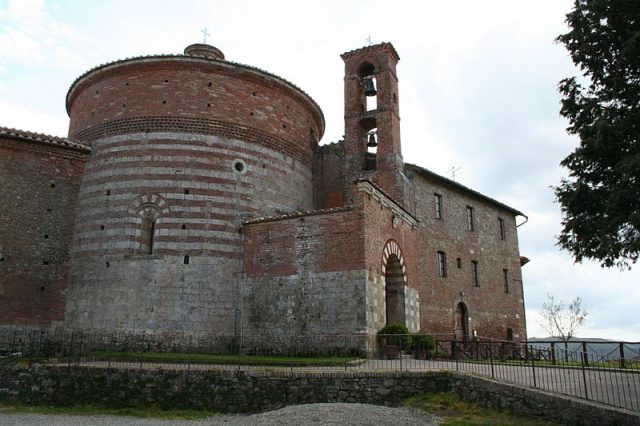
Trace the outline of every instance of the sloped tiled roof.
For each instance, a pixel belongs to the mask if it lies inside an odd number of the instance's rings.
[[[405,163],[405,168],[413,171],[416,173],[425,177],[467,193],[472,196],[476,197],[507,210],[513,213],[512,214],[526,217],[526,215],[518,210],[483,194],[467,187],[457,182],[437,174],[427,169],[413,164]]]
[[[356,49],[341,54],[341,57],[344,59],[354,55],[358,55],[366,52],[383,49],[389,49],[396,61],[399,61],[400,57],[392,44],[388,42],[383,42],[381,43]]]
[[[264,217],[255,218],[244,222],[245,225],[274,221],[294,218],[301,217],[318,215],[337,212],[351,210],[353,207],[334,207],[336,208],[323,209],[307,211],[298,211],[293,213],[287,214]]]
[[[30,142],[56,146],[89,153],[92,150],[88,146],[72,141],[68,139],[40,133],[25,131],[23,130],[5,127],[0,126],[0,137],[4,137],[14,139],[18,139]]]

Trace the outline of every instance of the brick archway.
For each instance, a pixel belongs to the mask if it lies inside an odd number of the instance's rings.
[[[408,282],[406,274],[406,267],[404,257],[401,250],[399,246],[395,240],[388,240],[383,250],[382,263],[382,275],[385,275],[389,257],[392,254],[396,255],[400,263],[401,268],[405,283]]]
[[[394,324],[398,323],[406,325],[405,291],[407,282],[406,277],[406,268],[401,249],[395,241],[391,240],[384,247],[382,259],[382,270],[385,280],[385,315],[387,324]]]

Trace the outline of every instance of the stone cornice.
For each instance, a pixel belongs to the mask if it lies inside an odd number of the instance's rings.
[[[358,191],[366,193],[379,202],[385,207],[392,211],[395,217],[403,221],[413,228],[417,227],[418,220],[409,213],[401,206],[371,182],[367,180],[361,180],[356,182],[356,186]]]

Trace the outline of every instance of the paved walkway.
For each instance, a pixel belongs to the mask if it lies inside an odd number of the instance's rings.
[[[631,369],[627,371],[612,369],[569,367],[558,367],[522,365],[489,364],[464,362],[436,361],[423,361],[411,359],[405,359],[402,363],[398,360],[391,361],[381,360],[371,360],[358,367],[364,369],[390,369],[412,371],[447,370],[467,372],[511,383],[564,394],[598,402],[634,411],[640,411],[640,371]]]

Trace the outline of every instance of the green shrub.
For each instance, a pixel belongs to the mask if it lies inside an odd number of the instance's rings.
[[[378,336],[385,339],[385,345],[394,346],[400,346],[404,349],[410,349],[412,344],[412,336],[406,326],[402,324],[389,324],[384,327],[377,332]]]
[[[425,349],[430,354],[435,348],[436,342],[433,336],[427,333],[422,334],[418,333],[412,335],[412,347],[413,351],[420,349]]]

